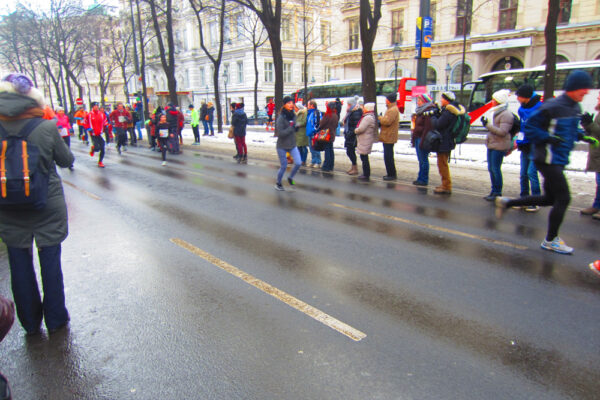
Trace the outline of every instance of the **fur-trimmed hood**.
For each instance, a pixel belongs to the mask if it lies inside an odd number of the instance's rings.
[[[16,93],[0,92],[0,116],[11,119],[16,118],[24,114],[31,109],[39,109],[41,113],[42,109],[35,100],[27,96]]]
[[[36,102],[39,107],[44,108],[45,104],[44,97],[42,92],[36,88],[32,87],[26,94],[20,93],[17,91],[11,82],[4,81],[0,81],[0,93],[8,93],[17,94],[24,97],[28,97],[32,99]]]
[[[448,104],[445,108],[451,113],[456,116],[461,115],[466,113],[466,110],[462,105],[458,104]]]

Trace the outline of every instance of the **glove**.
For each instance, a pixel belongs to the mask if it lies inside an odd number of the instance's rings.
[[[544,141],[547,143],[554,146],[555,145],[557,145],[565,141],[564,140],[561,137],[553,135],[551,135]]]
[[[593,122],[593,115],[590,115],[592,114],[585,112],[581,117],[581,124],[584,126],[586,126]]]
[[[589,136],[585,136],[582,138],[582,142],[583,141],[590,144],[592,148],[598,148],[600,144],[598,140],[596,138]]]
[[[488,119],[484,116],[482,116],[480,120],[483,126],[486,127],[488,123]]]

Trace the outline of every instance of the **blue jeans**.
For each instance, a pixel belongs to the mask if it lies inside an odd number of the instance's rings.
[[[56,329],[68,322],[69,316],[65,304],[63,277],[61,269],[61,244],[54,246],[45,247],[38,249],[44,297],[42,302],[37,282],[33,261],[32,248],[21,248],[7,247],[11,272],[12,289],[18,317],[24,329],[29,333],[38,332],[43,316],[47,329]]]
[[[595,199],[593,205],[594,208],[600,209],[600,172],[596,172],[596,194]]]
[[[488,149],[487,154],[488,171],[489,171],[491,182],[491,195],[498,195],[498,196],[502,194],[503,181],[502,177],[501,166],[506,152],[502,151]]]
[[[541,193],[540,186],[537,169],[533,161],[529,159],[529,151],[521,151],[520,160],[520,184],[521,188],[520,197],[524,197],[530,195],[529,190],[531,185],[531,195],[540,195]]]
[[[294,165],[290,174],[289,177],[291,180],[295,176],[301,165],[301,160],[300,153],[297,147],[290,149],[285,149],[277,148],[277,152],[280,162],[280,168],[277,175],[277,183],[280,184],[284,174],[287,168],[288,163],[287,161],[286,152],[289,152],[292,157],[294,161]]]
[[[138,139],[141,140],[143,139],[142,130],[141,130],[144,123],[144,121],[140,121],[142,120],[136,122],[135,127],[137,131],[138,135]]]
[[[423,183],[428,184],[429,170],[429,162],[428,158],[430,153],[424,150],[419,147],[421,141],[420,137],[415,140],[415,146],[418,160],[419,164],[419,170],[417,180]]]
[[[309,137],[309,147],[311,154],[311,163],[320,165],[322,161],[321,160],[321,155],[320,151],[316,151],[312,145],[312,137]]]
[[[308,147],[306,146],[298,146],[298,148],[301,158],[302,163],[306,163],[308,152]]]
[[[334,143],[330,142],[326,144],[324,151],[325,156],[322,168],[323,171],[332,171],[334,167],[334,155],[333,144]]]
[[[209,128],[208,121],[204,119],[202,119],[202,123],[204,128],[204,135],[209,135]]]

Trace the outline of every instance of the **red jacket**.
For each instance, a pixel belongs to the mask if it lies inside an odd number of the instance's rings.
[[[93,129],[92,135],[99,136],[103,133],[103,129],[108,123],[105,113],[99,110],[97,111],[92,110],[88,114],[85,119],[84,126],[86,130]]]
[[[128,124],[132,119],[131,114],[124,108],[121,112],[118,108],[110,113],[110,121],[113,125],[113,127],[117,128],[121,128],[126,130],[128,128]]]

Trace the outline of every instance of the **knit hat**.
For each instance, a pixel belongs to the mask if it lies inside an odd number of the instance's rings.
[[[391,103],[395,103],[397,99],[397,94],[395,93],[391,93],[386,96],[386,99]]]
[[[534,88],[530,85],[526,84],[524,84],[517,89],[516,94],[519,97],[530,99],[532,97],[533,97],[534,92]]]
[[[285,96],[283,99],[283,103],[284,105],[288,103],[289,102],[293,102],[293,101],[292,97],[288,96]]]
[[[493,99],[500,104],[504,104],[508,102],[508,97],[510,93],[511,92],[507,89],[501,89],[492,94],[492,99]]]
[[[45,103],[43,93],[36,88],[35,89],[33,82],[25,75],[18,73],[13,73],[4,77],[0,83],[0,92],[16,93],[33,99],[40,107],[44,107]]]
[[[298,102],[295,104],[298,109],[301,110],[304,108],[304,104],[303,106],[302,102]]]
[[[359,98],[357,97],[359,96],[355,96],[353,97],[348,99],[347,102],[348,105],[353,107],[354,106],[356,105]]]
[[[364,109],[366,112],[373,111],[374,111],[375,107],[375,103],[368,103],[364,104]]]
[[[364,100],[362,99],[358,99],[357,102],[358,105],[362,106],[364,104]]]
[[[582,70],[576,70],[571,73],[568,77],[565,84],[564,90],[568,92],[577,90],[582,89],[589,89],[593,88],[593,84],[591,76],[586,72]]]
[[[193,109],[194,107],[193,103],[192,105],[191,103],[188,107],[189,109]]]
[[[433,102],[433,100],[428,94],[424,93],[417,96],[417,98],[421,100],[421,101],[425,103],[429,103]]]
[[[443,92],[441,96],[448,101],[451,102],[455,101],[456,97],[454,93],[449,91],[445,92]]]

